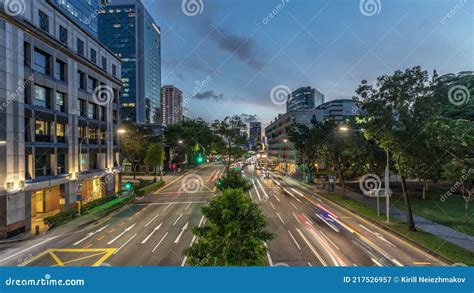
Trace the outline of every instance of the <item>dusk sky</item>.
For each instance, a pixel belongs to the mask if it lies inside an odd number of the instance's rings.
[[[363,15],[359,0],[202,0],[202,13],[190,17],[183,13],[181,0],[143,0],[145,5],[161,27],[162,35],[162,84],[173,84],[184,91],[184,98],[190,96],[197,83],[208,80],[207,84],[192,99],[185,99],[185,105],[191,118],[201,117],[208,121],[236,114],[257,115],[257,119],[266,125],[278,114],[285,112],[285,106],[273,104],[270,98],[271,88],[283,84],[293,90],[301,86],[312,86],[324,93],[327,100],[352,97],[361,80],[366,79],[372,82],[377,76],[417,65],[430,72],[436,69],[441,74],[473,70],[473,0],[379,0],[375,14],[371,16]]]

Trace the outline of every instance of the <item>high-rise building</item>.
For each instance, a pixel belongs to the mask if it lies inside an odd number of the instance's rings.
[[[0,238],[44,227],[43,219],[60,211],[76,205],[79,199],[84,203],[119,191],[119,178],[114,167],[118,166],[119,154],[118,139],[115,133],[119,122],[118,103],[121,85],[120,76],[121,67],[120,60],[68,14],[51,1],[24,0],[26,9],[20,14],[8,10],[9,6],[0,4],[0,73],[3,77],[0,81]]]
[[[160,29],[140,0],[113,0],[99,13],[99,39],[122,60],[122,79],[123,87],[121,99],[121,111],[122,119],[138,123],[159,123],[161,79],[161,60]]]
[[[286,107],[288,112],[307,109],[313,109],[319,106],[324,103],[324,95],[318,90],[309,86],[307,87],[303,87],[299,88],[291,93],[288,97],[287,101],[287,105]]]
[[[59,8],[73,20],[83,29],[87,31],[91,34],[96,37],[98,36],[98,16],[99,10],[107,5],[107,0],[86,0],[88,1],[80,0],[54,0],[50,1]]]
[[[163,125],[172,125],[180,121],[182,121],[183,117],[183,107],[182,103],[183,99],[182,95],[182,91],[174,86],[170,85],[166,85],[162,87],[161,96],[161,117]]]
[[[256,145],[261,143],[261,135],[262,137],[261,128],[261,122],[257,122],[255,121],[249,123],[249,142],[252,147],[254,147],[258,146]]]

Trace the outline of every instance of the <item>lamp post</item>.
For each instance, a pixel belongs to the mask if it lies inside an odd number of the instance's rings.
[[[391,222],[390,221],[390,198],[389,200],[390,195],[389,176],[390,178],[389,165],[389,151],[388,147],[385,148],[386,154],[386,166],[384,174],[384,194],[386,198],[386,213],[387,223]],[[343,132],[354,131],[361,131],[358,129],[356,130],[352,129],[345,125],[341,125],[338,129]],[[378,192],[377,194],[377,200],[378,198]]]

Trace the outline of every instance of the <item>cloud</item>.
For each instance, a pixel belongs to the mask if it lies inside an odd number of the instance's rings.
[[[212,99],[216,101],[224,99],[224,95],[222,94],[216,94],[215,91],[211,90],[200,93],[198,93],[193,97],[199,100],[208,100]]]
[[[257,114],[248,114],[242,113],[240,116],[243,121],[247,123],[257,121],[258,119],[258,118]]]
[[[258,50],[256,43],[254,39],[250,37],[240,36],[230,33],[225,30],[221,28],[215,31],[210,35],[210,39],[216,42],[219,48],[230,53],[230,54],[234,54],[237,58],[256,70],[260,70],[264,65],[257,56]]]

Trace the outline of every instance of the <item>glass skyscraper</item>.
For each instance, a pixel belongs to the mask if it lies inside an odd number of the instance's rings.
[[[140,0],[114,0],[109,3],[107,7],[103,9],[99,15],[99,39],[122,60],[122,80],[121,119],[139,123],[159,123],[161,76],[161,60],[160,29],[143,5]]]
[[[101,7],[101,3],[106,3],[109,0],[54,0],[53,3],[66,13],[70,17],[82,28],[96,37],[98,36],[98,12]],[[105,4],[103,5],[105,8]]]

